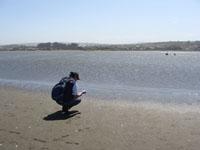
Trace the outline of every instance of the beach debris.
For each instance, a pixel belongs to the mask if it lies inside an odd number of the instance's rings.
[[[16,143],[15,147],[18,148],[18,145]]]
[[[4,145],[0,143],[0,146]]]
[[[15,128],[16,129],[18,129],[17,125]]]
[[[28,126],[29,129],[31,129],[31,126]]]

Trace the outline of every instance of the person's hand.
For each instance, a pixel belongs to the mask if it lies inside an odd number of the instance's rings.
[[[86,94],[86,90],[84,90],[83,89],[82,94]]]

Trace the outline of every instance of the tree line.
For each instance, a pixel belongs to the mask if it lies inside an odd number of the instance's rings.
[[[45,43],[40,43],[36,45],[37,49],[44,50],[74,50],[81,49],[81,47],[76,43],[72,43],[68,44],[56,42],[50,43],[52,42],[49,42]]]

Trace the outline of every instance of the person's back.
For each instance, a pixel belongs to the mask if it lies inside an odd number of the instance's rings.
[[[73,94],[73,88],[75,84],[75,80],[74,79],[69,77],[66,77],[64,78],[60,81],[64,81],[66,83],[64,92],[64,96],[62,97],[64,97],[64,101],[71,100],[74,98],[72,92]]]

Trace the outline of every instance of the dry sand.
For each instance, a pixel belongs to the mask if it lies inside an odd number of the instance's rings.
[[[29,92],[12,88],[0,88],[0,150],[11,150],[15,149],[24,150],[90,150],[200,150],[200,115],[198,111],[186,111],[182,108],[173,109],[169,106],[160,107],[156,105],[122,102],[109,102],[101,100],[95,100],[87,96],[83,97],[82,103],[72,109],[81,112],[70,116],[63,115],[58,111],[62,108],[53,102],[47,94]]]

